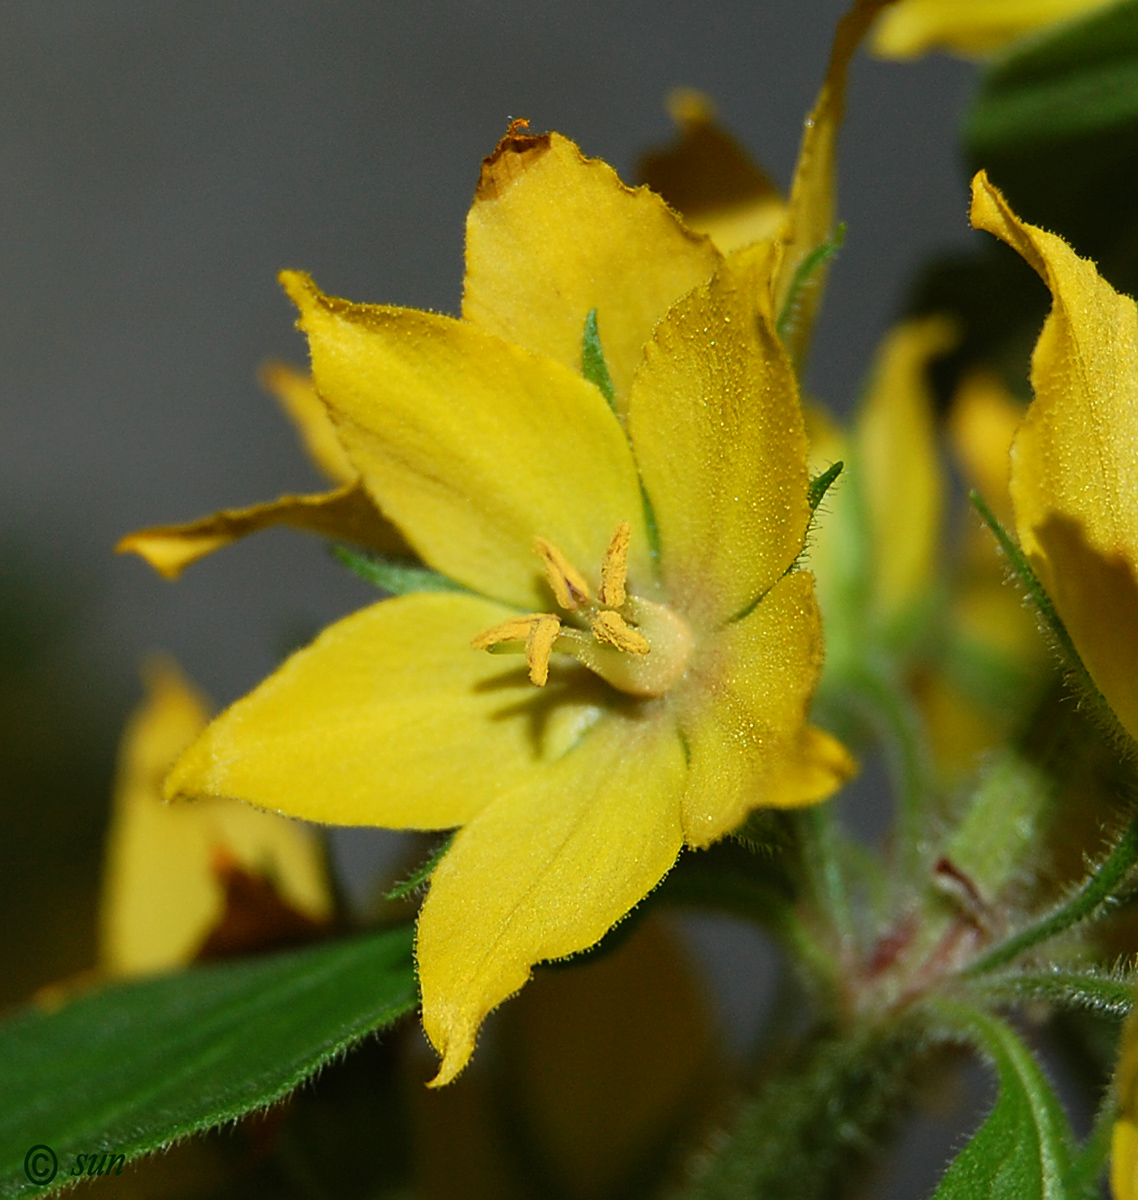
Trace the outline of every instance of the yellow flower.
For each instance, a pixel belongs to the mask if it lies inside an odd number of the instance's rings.
[[[881,57],[903,59],[914,58],[931,50],[945,49],[967,56],[987,54],[1040,27],[1102,7],[1111,0],[901,0],[882,14],[873,33],[872,50]]]
[[[982,171],[973,181],[972,224],[1003,239],[1036,270],[1052,292],[1053,304],[1031,360],[1034,399],[1015,437],[1011,457],[1011,494],[1020,544],[1044,586],[1095,684],[1131,736],[1138,737],[1138,463],[1134,450],[1138,435],[1138,311],[1133,300],[1116,292],[1089,261],[1080,258],[1058,237],[1019,220]]]
[[[1121,1042],[1119,1063],[1116,1073],[1114,1087],[1120,1114],[1114,1126],[1112,1136],[1110,1182],[1114,1200],[1136,1200],[1138,1196],[1138,1017],[1131,1015],[1124,1026]]]
[[[247,535],[272,526],[283,525],[360,544],[372,549],[397,554],[408,552],[405,543],[375,507],[337,439],[332,423],[308,376],[282,364],[273,363],[262,372],[262,383],[275,395],[294,422],[304,444],[317,467],[337,486],[333,490],[317,494],[280,496],[277,500],[238,509],[228,509],[189,523],[148,528],[123,537],[115,549],[121,553],[137,553],[165,578],[176,579],[187,566]]]
[[[283,276],[309,338],[315,382],[364,486],[424,561],[465,589],[394,597],[338,623],[212,724],[170,774],[168,795],[227,795],[321,822],[461,830],[435,873],[420,917],[417,950],[426,1030],[444,1058],[436,1082],[447,1082],[467,1063],[483,1016],[527,981],[533,964],[591,947],[662,879],[684,844],[703,847],[733,829],[753,806],[799,806],[828,796],[851,770],[845,750],[806,721],[822,653],[812,577],[795,569],[809,521],[805,440],[794,373],[773,328],[770,247],[725,260],[646,189],[627,190],[611,170],[556,134],[532,137],[513,130],[486,164],[468,226],[464,319],[330,299],[295,272]],[[600,330],[612,400],[581,374],[586,324]],[[524,653],[526,664],[475,648]]]
[[[155,663],[148,672],[146,698],[127,726],[122,743],[113,804],[100,917],[102,966],[110,973],[128,975],[169,969],[190,962],[226,913],[221,867],[232,863],[248,874],[270,880],[283,904],[315,922],[328,919],[331,905],[320,848],[306,827],[226,799],[166,804],[161,795],[163,778],[176,758],[206,726],[209,717],[203,701],[171,663]]]

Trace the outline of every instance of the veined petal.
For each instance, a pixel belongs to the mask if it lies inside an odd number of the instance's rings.
[[[353,482],[358,475],[340,442],[330,415],[317,393],[310,375],[285,363],[273,361],[265,364],[260,371],[260,379],[263,386],[274,395],[296,427],[311,458],[323,473],[332,481],[341,484]]]
[[[1033,29],[1104,6],[1110,0],[903,0],[882,15],[873,32],[872,53],[884,58],[911,59],[933,50],[945,49],[967,56],[983,55],[996,50]]]
[[[470,648],[473,635],[513,614],[512,610],[479,597],[453,593],[422,593],[383,601],[330,626],[312,645],[294,654],[275,674],[217,718],[179,761],[167,782],[167,795],[226,795],[314,821],[440,830],[465,823],[501,791],[535,780],[550,768],[548,763],[597,713],[597,691],[579,670],[539,691],[529,683],[521,659],[484,654]]]
[[[686,691],[676,699],[676,711],[690,757],[688,785],[683,804],[683,827],[688,844],[704,847],[736,827],[753,807],[796,807],[826,798],[854,773],[854,763],[843,747],[828,735],[807,725],[808,707],[822,666],[822,629],[810,573],[795,572],[783,577],[746,618],[728,626],[701,647]]]
[[[547,608],[550,598],[533,545],[537,536],[551,541],[581,570],[597,570],[616,525],[631,521],[630,577],[645,580],[651,571],[636,468],[624,432],[597,388],[567,368],[509,344],[462,321],[412,310],[352,304],[322,296],[305,276],[286,272],[281,279],[301,311],[301,324],[309,336],[316,385],[333,412],[340,436],[369,490],[428,564],[471,588],[524,609]]]
[[[680,798],[684,788],[685,758],[674,726],[663,713],[647,718],[612,713],[568,753],[531,780],[500,796],[462,831],[434,874],[418,927],[417,953],[425,1030],[443,1059],[435,1085],[447,1083],[464,1067],[473,1050],[478,1027],[489,1012],[526,983],[536,962],[564,957],[592,946],[655,886],[672,865],[681,847]]]
[[[675,300],[710,277],[720,257],[709,240],[687,229],[660,198],[646,188],[628,189],[605,162],[584,157],[576,145],[556,133],[534,136],[511,131],[486,161],[468,219],[463,317],[484,329],[579,372],[586,316],[593,308],[619,408],[624,409],[630,382],[655,323]]]
[[[806,439],[793,370],[773,328],[770,311],[761,307],[769,278],[749,259],[734,257],[723,264],[710,283],[696,289],[671,309],[647,346],[645,361],[633,384],[629,428],[646,491],[652,503],[659,534],[661,572],[670,603],[705,630],[735,616],[773,584],[801,552],[809,517]]]
[[[931,586],[938,548],[946,483],[939,459],[933,417],[933,395],[925,373],[931,360],[952,347],[958,336],[951,322],[939,316],[905,321],[888,335],[878,354],[858,426],[859,474],[875,548],[874,589],[877,612],[886,624],[904,614]]]
[[[124,536],[116,546],[117,553],[137,553],[165,578],[174,579],[190,564],[252,533],[270,527],[282,525],[338,539],[355,542],[372,549],[398,555],[409,554],[409,548],[397,529],[386,520],[358,480],[330,492],[311,495],[286,495],[273,501],[238,509],[228,509],[185,524],[154,527]]]
[[[332,907],[320,848],[309,828],[226,799],[166,805],[162,799],[162,780],[176,758],[204,728],[209,716],[204,702],[172,664],[162,663],[149,671],[146,700],[132,718],[123,738],[113,805],[100,917],[102,966],[114,974],[130,974],[162,970],[186,964],[224,912],[223,890],[213,866],[216,854],[224,853],[250,873],[270,876],[283,901],[312,918],[326,918]]]
[[[892,0],[857,0],[837,25],[825,79],[805,124],[786,214],[778,239],[783,251],[774,285],[775,313],[781,311],[797,272],[804,259],[833,233],[837,137],[842,123],[849,65],[862,39],[878,12]],[[822,288],[815,287],[801,299],[802,312],[789,348],[796,361],[802,360]]]
[[[647,155],[641,163],[642,180],[682,216],[689,227],[710,237],[723,255],[777,233],[785,213],[785,202],[777,187],[718,123],[713,102],[700,92],[685,88],[674,91],[668,98],[668,108],[679,130],[676,142],[669,148]]]
[[[1060,238],[1020,221],[981,171],[973,182],[972,223],[1007,241],[1039,273],[1052,292],[1053,305],[1031,359],[1034,399],[1016,435],[1011,458],[1011,492],[1020,542],[1049,593],[1092,677],[1127,729],[1138,737],[1138,612],[1135,576],[1138,562],[1138,458],[1133,451],[1138,438],[1138,307],[1101,278],[1092,262],[1079,258]]]

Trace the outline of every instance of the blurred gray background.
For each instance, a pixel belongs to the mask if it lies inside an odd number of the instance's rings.
[[[304,535],[270,531],[192,567],[177,585],[161,581],[140,560],[113,557],[115,539],[132,529],[322,486],[274,403],[255,384],[256,366],[270,355],[304,363],[305,349],[274,276],[285,265],[309,270],[325,290],[354,299],[458,311],[464,216],[481,164],[513,116],[561,131],[631,179],[641,152],[671,137],[663,97],[677,84],[702,88],[717,100],[723,121],[784,186],[789,182],[803,117],[820,82],[842,0],[719,0],[718,4],[528,0],[383,2],[204,0],[2,0],[0,52],[0,458],[0,577],[33,610],[64,594],[67,620],[39,627],[50,685],[70,698],[30,712],[19,691],[10,703],[27,716],[23,742],[45,727],[43,761],[85,753],[92,796],[106,787],[115,730],[138,695],[137,666],[145,652],[164,648],[221,704],[263,678],[285,650],[374,595]],[[841,161],[840,213],[849,226],[815,342],[810,388],[833,407],[847,408],[918,263],[930,253],[968,243],[965,189],[953,135],[974,75],[970,65],[939,57],[906,66],[861,58],[854,66]],[[700,939],[741,1030],[751,1029],[765,1001],[755,983],[765,954],[748,930]],[[88,809],[34,834],[98,844],[99,820]],[[359,872],[374,856],[375,842],[357,838],[341,848]]]
[[[167,648],[219,702],[235,698],[271,668],[282,645],[368,600],[367,588],[331,564],[318,542],[287,532],[266,533],[191,568],[177,585],[158,580],[140,560],[112,557],[114,540],[131,529],[319,486],[289,427],[255,382],[256,366],[269,355],[304,362],[305,349],[274,276],[284,265],[309,269],[325,290],[355,299],[456,311],[460,298],[463,220],[480,166],[513,115],[565,133],[631,178],[640,152],[671,135],[663,97],[676,84],[703,88],[718,101],[723,119],[783,185],[789,181],[802,119],[819,84],[841,0],[723,0],[713,5],[642,0],[391,2],[163,0],[7,0],[0,4],[0,391],[3,406],[0,533],[28,540],[84,575],[85,640],[121,696],[128,694],[140,654]],[[974,72],[967,64],[940,57],[905,66],[862,58],[855,67],[843,148],[840,211],[850,227],[818,332],[811,382],[815,393],[835,406],[847,405],[919,259],[968,238],[964,187],[952,134]]]

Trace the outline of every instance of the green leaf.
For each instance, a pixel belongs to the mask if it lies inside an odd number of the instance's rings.
[[[407,878],[396,883],[383,897],[388,901],[394,901],[406,898],[429,881],[434,871],[453,843],[456,833],[450,833],[440,842],[426,859],[410,873]]]
[[[842,472],[845,464],[841,461],[837,461],[824,471],[810,479],[808,491],[808,501],[812,514],[816,511],[826,494]]]
[[[582,345],[582,373],[585,379],[592,383],[599,389],[613,411],[617,412],[614,390],[601,344],[597,322],[597,309],[590,310],[586,317]]]
[[[278,1101],[321,1067],[367,1035],[389,1025],[416,1007],[416,993],[409,927],[289,953],[193,969],[171,976],[112,987],[75,999],[54,1013],[31,1008],[0,1025],[0,1197],[43,1194],[25,1175],[25,1155],[36,1145],[50,1146],[60,1164],[55,1186],[63,1185],[76,1155],[108,1150],[130,1159]]]
[[[980,990],[999,1000],[1040,1001],[1060,1007],[1085,1009],[1109,1016],[1125,1017],[1135,1005],[1135,976],[1131,973],[1106,973],[1091,971],[1074,972],[1056,969],[1052,971],[1019,973],[988,977],[983,980]]]
[[[1065,1114],[1032,1054],[1010,1027],[988,1013],[944,1001],[935,1006],[936,1013],[956,1032],[980,1048],[997,1069],[1000,1089],[996,1105],[982,1126],[951,1164],[932,1200],[1064,1200],[1072,1134]]]
[[[334,545],[331,550],[338,560],[363,579],[391,595],[401,595],[418,592],[463,592],[468,590],[455,581],[412,560],[398,559],[374,553],[359,551],[340,545]]]

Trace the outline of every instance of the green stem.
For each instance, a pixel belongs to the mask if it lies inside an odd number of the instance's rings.
[[[1078,923],[1096,915],[1112,897],[1138,860],[1138,817],[1136,817],[1099,867],[1074,895],[1031,925],[994,947],[970,966],[964,974],[971,977],[1003,966],[1033,947],[1054,937]]]
[[[803,872],[815,909],[836,936],[838,944],[845,947],[853,941],[855,930],[847,882],[842,865],[841,835],[836,822],[836,814],[833,804],[821,804],[793,813],[792,818],[798,837]],[[832,975],[837,965],[831,961],[827,974]]]
[[[926,833],[927,803],[930,781],[924,737],[914,705],[904,697],[891,671],[875,663],[864,662],[853,678],[852,683],[863,700],[876,733],[885,748],[898,805],[898,837],[904,877],[916,882],[926,869]]]

